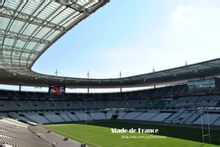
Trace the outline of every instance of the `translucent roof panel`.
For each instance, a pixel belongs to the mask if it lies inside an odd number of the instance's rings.
[[[0,70],[9,72],[5,74],[8,74],[12,72],[13,75],[21,75],[25,74],[28,76],[41,76],[35,74],[37,73],[31,71],[31,67],[44,51],[48,49],[60,36],[64,35],[67,31],[75,26],[78,22],[82,20],[107,2],[107,0],[102,0],[90,1],[80,0],[76,2],[55,1],[44,1],[38,0],[34,1],[12,0],[3,0],[2,3],[0,14]]]
[[[190,78],[198,78],[202,77],[220,75],[220,59],[211,60],[209,61],[177,68],[135,76],[111,79],[90,79],[71,77],[61,77],[37,73],[31,70],[32,67],[36,60],[58,39],[80,22],[98,9],[106,4],[110,0],[59,0],[55,1],[47,0],[46,1],[38,0],[29,1],[25,0],[3,0],[1,5],[0,18],[0,84],[21,84],[29,86],[47,86],[53,84],[63,84],[67,87],[84,88],[105,88],[128,87],[133,87],[142,86],[187,80]]]

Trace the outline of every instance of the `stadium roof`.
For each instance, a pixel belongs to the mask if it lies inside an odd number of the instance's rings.
[[[63,36],[66,32],[72,28],[85,18],[107,3],[109,0],[76,0],[70,1],[66,0],[54,1],[43,1],[3,0],[1,5],[0,18],[0,83],[5,84],[13,84],[18,85],[18,84],[30,86],[46,86],[56,84],[63,84],[69,87],[79,87],[83,88],[92,87],[96,88],[115,87],[131,87],[158,84],[181,81],[197,78],[203,78],[209,76],[219,75],[220,71],[220,59],[218,59],[182,67],[156,72],[140,75],[122,78],[108,79],[89,79],[53,76],[37,73],[31,70],[32,66],[39,57],[58,39]]]

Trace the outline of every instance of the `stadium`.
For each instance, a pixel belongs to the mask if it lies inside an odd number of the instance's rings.
[[[16,90],[6,89],[4,88],[0,89],[0,146],[5,147],[106,147],[164,147],[169,146],[180,147],[184,146],[197,147],[209,147],[220,146],[220,58],[217,58],[177,67],[158,71],[153,70],[152,72],[130,76],[122,77],[120,72],[120,77],[116,78],[90,78],[88,73],[88,78],[80,78],[45,74],[34,71],[32,68],[35,63],[48,49],[68,32],[78,26],[80,22],[96,13],[101,9],[104,9],[112,1],[106,0],[76,0],[40,1],[2,0],[0,9],[0,85],[14,85],[18,87]],[[48,91],[30,91],[22,90],[22,86],[37,87],[43,87],[48,89]],[[104,92],[94,93],[89,90],[94,89],[102,89],[104,88],[109,89],[114,88],[118,89],[118,92]],[[81,93],[68,92],[67,89],[75,89],[78,88],[84,88],[87,92]],[[123,89],[130,88],[139,88],[142,87],[151,87],[147,88],[127,91]]]

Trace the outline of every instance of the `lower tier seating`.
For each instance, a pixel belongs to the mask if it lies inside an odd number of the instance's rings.
[[[130,112],[132,111],[112,111],[114,110],[106,111],[96,111],[92,110],[94,111],[55,111],[56,112],[51,111],[23,112],[16,113],[14,112],[4,113],[0,113],[0,117],[2,118],[6,118],[10,117],[18,120],[24,122],[31,124],[44,124],[55,123],[72,122],[85,121],[108,120],[112,119],[127,120],[143,121],[150,122],[173,123],[175,124],[196,125],[200,125],[201,123],[205,125],[216,126],[220,126],[220,113],[218,112],[211,112],[200,110],[182,110],[164,111],[156,110],[140,111],[142,110]]]

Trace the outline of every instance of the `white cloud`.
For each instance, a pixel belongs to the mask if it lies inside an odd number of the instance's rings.
[[[173,25],[173,27],[191,27],[197,23],[201,20],[201,15],[200,17],[199,12],[194,10],[195,8],[191,5],[187,5],[189,6],[178,6],[175,11],[173,11],[171,15],[170,20],[169,20],[171,25]]]
[[[220,35],[220,5],[200,5],[193,3],[194,4],[179,5],[169,12],[164,14],[166,19],[161,20],[161,23],[159,23],[152,28],[147,28],[138,33],[129,40],[119,46],[109,46],[98,53],[95,61],[99,61],[94,66],[90,64],[89,68],[79,71],[74,72],[74,77],[85,77],[88,70],[90,71],[90,78],[114,78],[119,77],[119,72],[122,71],[122,76],[128,76],[152,72],[153,66],[157,71],[160,70],[167,69],[184,65],[186,60],[190,64],[207,60],[219,57],[220,53],[220,45],[219,41]]]
[[[198,27],[196,26],[203,27],[215,27],[219,26],[220,22],[220,12],[219,7],[211,6],[202,6],[184,5],[179,5],[181,6],[177,6],[177,7],[171,14],[170,19],[169,21],[173,28],[174,27],[179,27],[177,28],[186,27]]]
[[[168,27],[163,33],[162,37],[163,41],[163,46],[166,48],[170,48],[178,59],[175,60],[183,59],[190,60],[190,62],[198,62],[215,58],[219,57],[219,53],[220,53],[219,49],[220,45],[219,43],[220,31],[220,9],[215,6],[199,6],[188,5],[184,6],[179,6],[172,12],[168,23]]]
[[[163,24],[167,24],[161,28],[159,33],[154,33],[152,36],[147,32],[145,30],[137,36],[136,40],[132,41],[128,41],[127,44],[120,46],[115,47],[113,46],[103,50],[98,57],[101,62],[99,69],[92,69],[92,74],[94,71],[93,77],[105,78],[108,77],[118,77],[121,69],[123,76],[129,76],[138,74],[147,73],[151,72],[153,67],[158,71],[159,70],[167,69],[184,65],[186,60],[190,64],[203,61],[208,60],[219,57],[220,53],[219,49],[220,47],[219,39],[220,37],[220,11],[217,7],[211,6],[202,6],[184,5],[180,5],[175,8],[169,15],[167,22]],[[152,42],[147,41],[150,37]],[[155,26],[156,29],[161,26],[157,25],[159,26]]]

